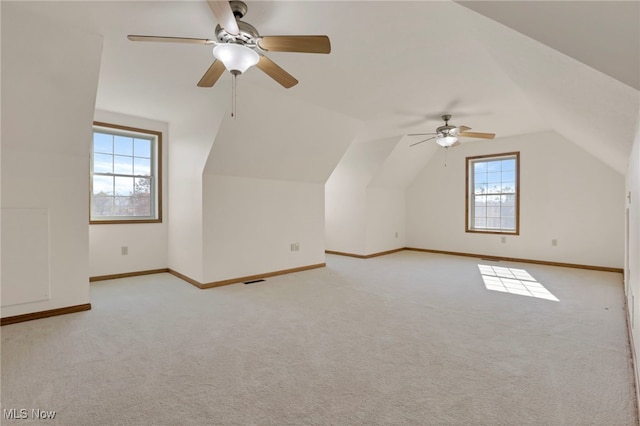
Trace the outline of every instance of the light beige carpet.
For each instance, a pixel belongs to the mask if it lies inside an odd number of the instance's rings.
[[[270,278],[263,283],[200,290],[168,274],[162,274],[92,283],[92,311],[2,327],[2,408],[55,410],[55,421],[2,419],[4,424],[117,425],[637,425],[631,361],[624,316],[622,278],[620,274],[520,264],[406,251],[367,260],[327,255],[327,268]]]

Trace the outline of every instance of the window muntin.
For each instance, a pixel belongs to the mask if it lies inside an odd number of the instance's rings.
[[[93,139],[91,146],[90,213],[90,224],[120,223],[161,222],[161,150],[162,134],[159,132],[98,122],[94,122]]]
[[[519,152],[473,157],[467,157],[466,162],[467,183],[466,200],[466,232],[473,232],[512,234],[519,234]]]

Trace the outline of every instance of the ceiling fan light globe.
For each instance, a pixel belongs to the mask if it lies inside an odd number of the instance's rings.
[[[245,46],[238,44],[221,44],[213,48],[213,54],[215,58],[223,63],[229,72],[234,72],[243,73],[252,66],[256,65],[259,60],[259,55],[253,50]]]
[[[458,141],[458,138],[454,136],[441,136],[436,138],[436,143],[444,147],[449,147],[451,146]]]

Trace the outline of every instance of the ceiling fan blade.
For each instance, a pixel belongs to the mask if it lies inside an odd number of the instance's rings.
[[[410,146],[414,146],[421,143],[434,139],[435,139],[435,136],[430,138],[411,144]]]
[[[456,142],[449,147],[449,148],[453,148],[462,144],[458,141],[456,141]]]
[[[256,66],[284,87],[286,88],[290,88],[296,85],[299,81],[264,55],[260,55],[260,59]]]
[[[418,136],[433,135],[437,135],[437,133],[414,133],[412,134],[407,134],[407,136]]]
[[[230,5],[228,0],[208,0],[208,3],[218,23],[224,30],[232,35],[239,35],[239,28],[237,22]]]
[[[211,87],[214,85],[225,70],[226,69],[223,63],[219,61],[214,61],[198,83],[197,86],[200,87]]]
[[[468,132],[462,132],[457,136],[476,138],[490,139],[494,139],[495,138],[495,134],[491,133]]]
[[[329,38],[325,35],[310,35],[306,36],[263,36],[257,41],[260,48],[267,51],[282,52],[317,53],[328,54],[331,50],[331,46]]]
[[[201,44],[206,44],[204,45],[214,44],[215,40],[196,38],[173,37],[159,36],[154,36],[132,35],[128,35],[127,38],[132,41],[158,42],[171,42],[178,43]]]
[[[470,127],[466,126],[458,126],[458,131],[461,132],[466,132],[466,131],[471,129]]]

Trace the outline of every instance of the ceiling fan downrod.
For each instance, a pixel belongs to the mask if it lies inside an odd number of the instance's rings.
[[[236,19],[240,19],[244,17],[248,10],[247,4],[242,1],[236,0],[232,0],[228,2],[230,3],[229,4],[233,14]]]

